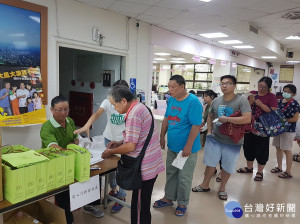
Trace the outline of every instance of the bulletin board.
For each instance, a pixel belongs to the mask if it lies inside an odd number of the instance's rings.
[[[280,68],[279,83],[291,83],[293,82],[294,70],[294,65],[281,65]]]

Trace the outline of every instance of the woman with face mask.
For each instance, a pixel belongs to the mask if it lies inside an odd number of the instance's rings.
[[[293,98],[296,94],[296,88],[293,84],[289,84],[284,86],[282,95],[284,99],[278,101],[278,108],[281,109],[285,117],[289,123],[288,131],[280,135],[274,137],[272,145],[276,147],[276,153],[278,166],[271,170],[272,173],[277,173],[281,172],[277,177],[284,178],[292,178],[291,171],[292,162],[293,158],[292,153],[292,146],[295,135],[296,122],[298,121],[299,113],[299,105],[297,101]],[[282,168],[283,152],[286,156],[286,171],[282,172]]]

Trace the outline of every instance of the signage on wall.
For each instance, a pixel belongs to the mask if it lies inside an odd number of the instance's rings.
[[[237,63],[232,63],[232,68],[237,68]]]
[[[136,78],[130,78],[130,89],[132,93],[134,93],[136,89]]]
[[[221,61],[221,66],[226,66],[227,64],[227,62],[225,61]]]
[[[163,69],[171,69],[171,66],[169,65],[163,65]]]
[[[274,69],[272,69],[274,68],[270,69],[270,74],[273,74],[274,73]]]
[[[0,42],[0,126],[24,126],[43,123],[47,120],[45,108],[43,104],[45,100],[45,93],[43,87],[41,71],[43,44],[41,36],[42,30],[42,17],[40,12],[25,9],[9,5],[0,4],[1,37]]]
[[[209,60],[210,65],[211,63],[213,66],[216,62],[216,59],[212,58]]]
[[[197,55],[193,56],[192,60],[195,62],[200,62],[201,60],[200,56],[195,56]]]

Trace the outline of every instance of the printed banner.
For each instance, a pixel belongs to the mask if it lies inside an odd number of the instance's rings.
[[[40,33],[41,35],[40,22],[41,17],[39,13],[7,5],[0,4],[0,87],[0,126],[13,126],[28,125],[46,122],[46,114],[43,102],[44,93],[42,87],[42,81],[40,69],[41,59]],[[13,17],[14,19],[7,19],[12,17],[11,15],[18,15]]]

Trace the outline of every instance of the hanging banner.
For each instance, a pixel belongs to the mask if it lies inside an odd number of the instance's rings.
[[[40,69],[41,61],[41,29],[40,23],[41,17],[40,13],[7,5],[0,4],[0,92],[0,126],[18,126],[42,123],[46,121],[46,114],[43,102],[44,95],[42,85],[42,81]],[[6,19],[8,18],[15,18],[13,19]]]

